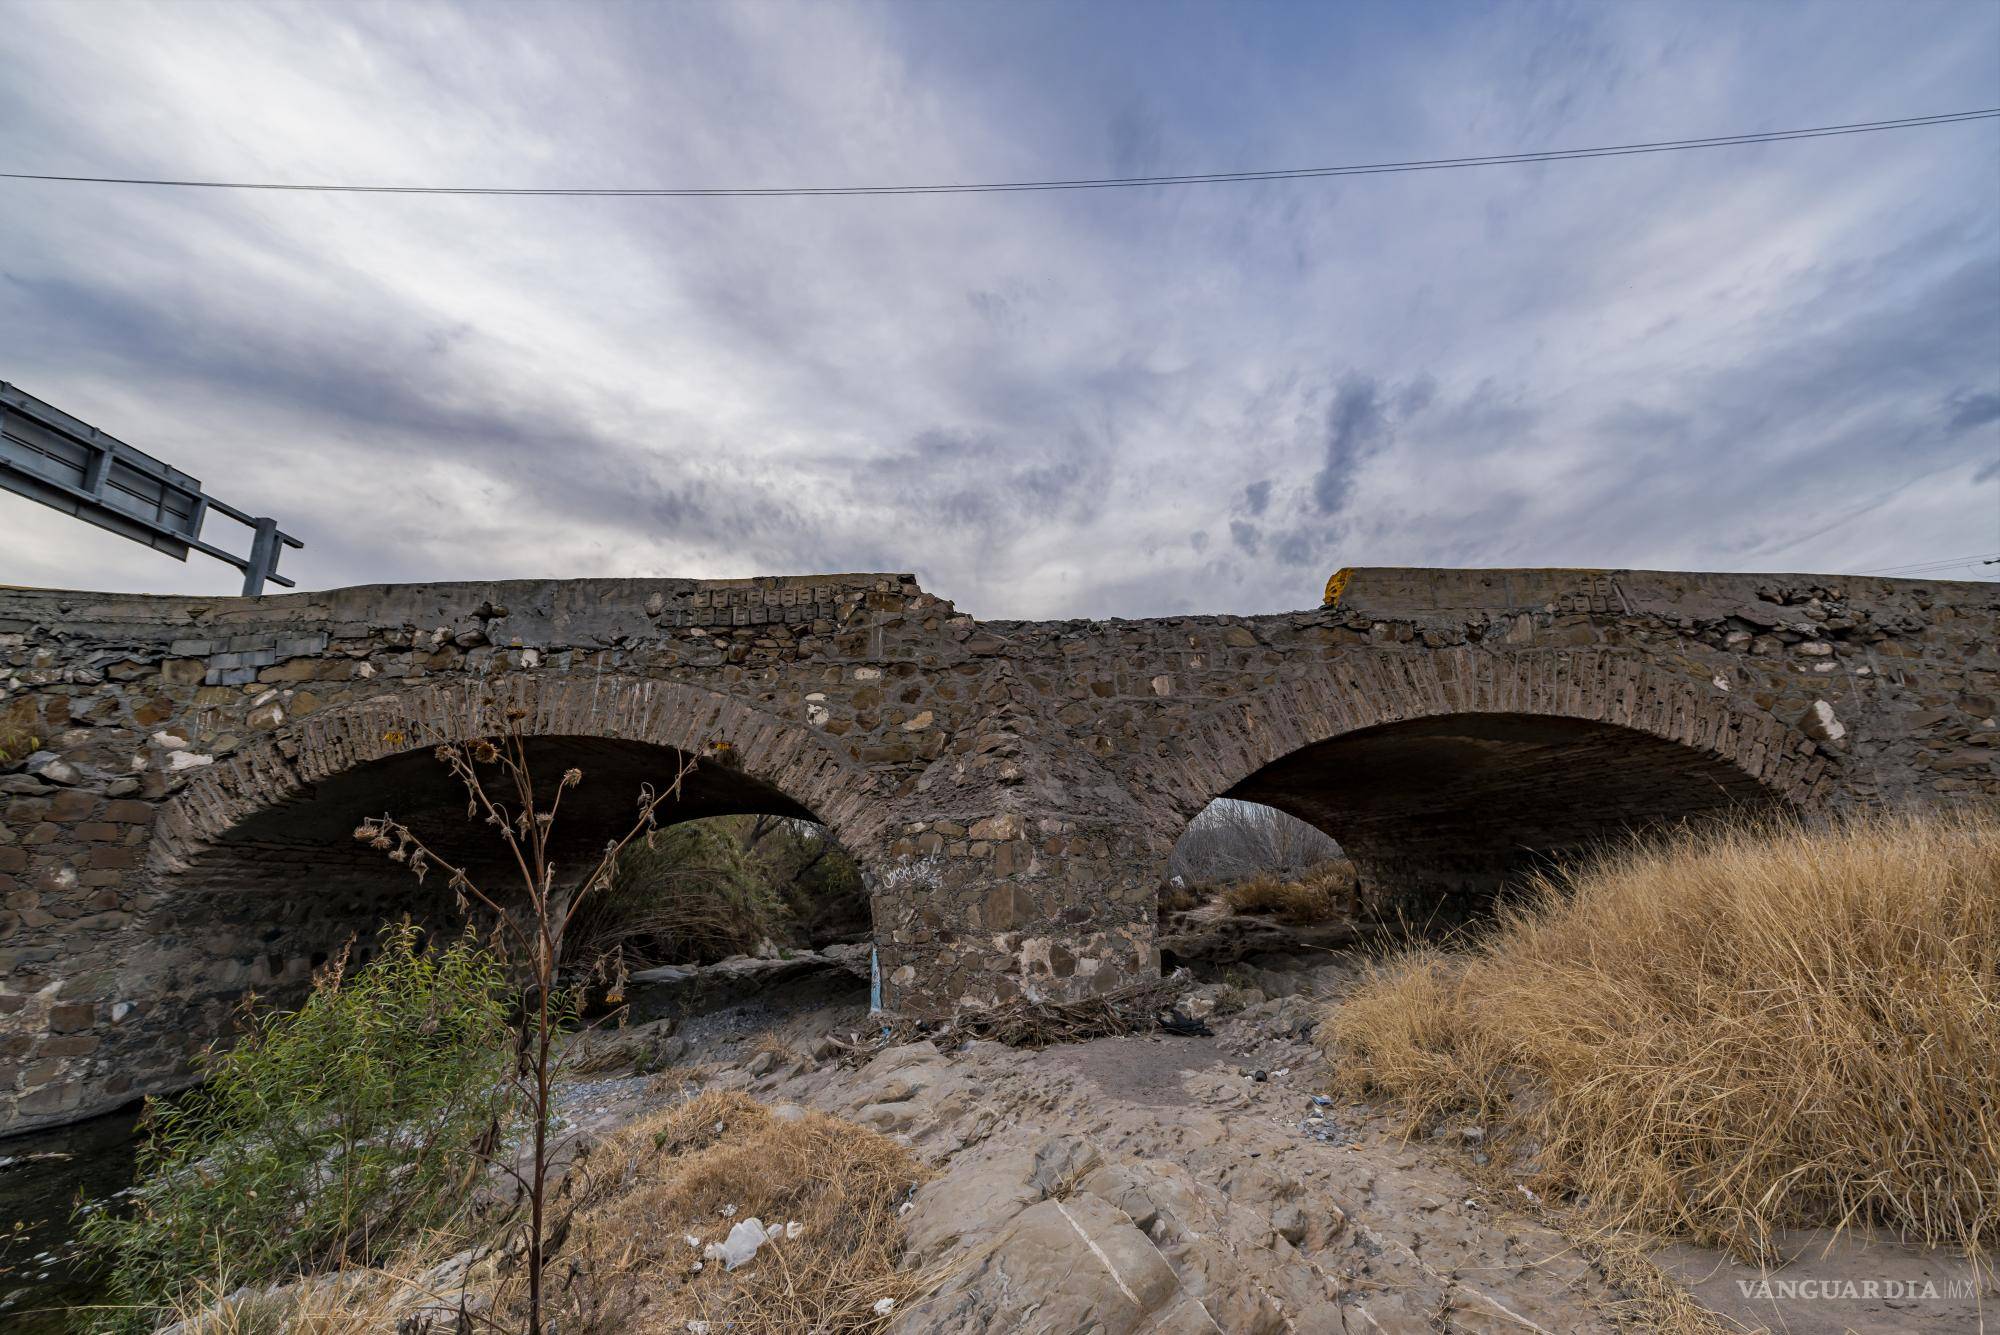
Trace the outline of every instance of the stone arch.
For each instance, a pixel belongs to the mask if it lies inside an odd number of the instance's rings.
[[[392,808],[444,855],[498,894],[518,894],[518,875],[496,839],[465,817],[465,796],[430,749],[499,733],[506,710],[517,705],[539,781],[551,781],[572,762],[586,771],[583,784],[565,794],[553,857],[559,876],[593,867],[605,840],[630,828],[638,782],[672,774],[676,755],[695,758],[701,786],[694,806],[662,813],[663,822],[749,810],[810,817],[828,826],[877,899],[885,819],[873,801],[876,781],[857,772],[812,731],[728,696],[671,682],[625,677],[538,676],[522,672],[473,683],[413,684],[293,721],[237,754],[201,770],[159,809],[145,872],[147,905],[119,967],[121,992],[144,1004],[133,1038],[156,1037],[150,1087],[180,1083],[193,1052],[228,1027],[231,1009],[248,990],[281,1002],[303,991],[315,967],[354,940],[365,953],[373,927],[405,912],[426,923],[458,921],[450,894],[436,875],[423,883],[350,837],[357,818]]]
[[[637,678],[543,678],[523,673],[480,682],[425,685],[382,692],[354,705],[309,716],[243,752],[202,771],[159,812],[151,849],[152,867],[164,875],[180,871],[247,817],[308,795],[315,784],[374,761],[501,732],[505,710],[515,705],[528,711],[519,728],[530,738],[577,737],[649,744],[727,766],[786,796],[834,832],[863,864],[879,845],[886,818],[873,799],[874,777],[855,770],[813,732],[723,694],[678,683]]]
[[[1313,662],[1271,686],[1203,710],[1140,778],[1183,823],[1217,797],[1246,797],[1305,818],[1341,840],[1368,878],[1425,892],[1489,891],[1549,854],[1574,851],[1637,825],[1743,805],[1819,806],[1831,786],[1827,756],[1802,734],[1717,686],[1692,682],[1615,651],[1581,650],[1501,652],[1459,648],[1421,653],[1349,653]]]

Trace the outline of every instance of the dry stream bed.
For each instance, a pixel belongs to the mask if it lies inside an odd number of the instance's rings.
[[[712,979],[671,974],[634,1009],[667,1017],[596,1037],[600,1069],[565,1081],[559,1109],[570,1143],[591,1143],[697,1090],[740,1091],[769,1106],[819,1109],[905,1142],[936,1172],[904,1208],[910,1263],[945,1276],[928,1295],[890,1309],[880,1327],[896,1334],[1178,1335],[1182,1332],[1566,1332],[1656,1329],[1662,1311],[1642,1301],[1631,1258],[1651,1257],[1728,1330],[1977,1332],[1997,1301],[1990,1277],[1980,1294],[1963,1260],[1862,1237],[1787,1239],[1799,1258],[1767,1275],[1705,1248],[1631,1240],[1611,1266],[1562,1210],[1536,1199],[1486,1156],[1477,1130],[1456,1127],[1414,1142],[1379,1108],[1328,1097],[1312,1033],[1319,1004],[1352,982],[1368,957],[1331,933],[1316,938],[1255,919],[1209,919],[1177,942],[1200,979],[1183,1004],[1212,1028],[1208,1035],[1141,1034],[1028,1050],[980,1040],[943,1050],[923,1039],[888,1045],[869,1017],[859,955],[817,969],[788,966],[771,988],[753,987],[760,966],[740,961]],[[53,1193],[114,1191],[130,1152],[119,1134],[73,1137],[71,1158],[0,1165],[8,1214],[46,1212]],[[59,1267],[11,1276],[9,1331],[56,1332],[80,1328],[59,1318],[21,1318],[24,1306],[73,1300],[86,1289]],[[639,1073],[609,1048],[669,1069]],[[31,1240],[38,1253],[57,1248],[59,1227]],[[661,1218],[659,1228],[679,1234],[690,1221]],[[1844,1291],[1872,1279],[1876,1296]]]

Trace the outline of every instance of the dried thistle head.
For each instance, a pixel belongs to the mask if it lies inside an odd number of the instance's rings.
[[[527,718],[529,711],[524,707],[517,704],[508,706],[503,716],[510,722],[518,722]]]
[[[581,783],[583,776],[581,769],[573,767],[565,770],[562,779],[562,786],[566,788],[575,786]]]
[[[474,744],[472,751],[472,757],[477,763],[486,764],[493,764],[499,761],[501,754],[497,746],[490,740],[483,739]]]

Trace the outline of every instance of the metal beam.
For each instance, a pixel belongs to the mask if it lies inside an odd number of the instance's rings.
[[[302,548],[303,542],[278,530],[275,520],[251,516],[204,493],[200,481],[5,382],[0,382],[0,487],[184,561],[192,549],[231,564],[244,572],[243,594],[255,597],[267,581],[288,588],[294,583],[276,572],[283,547]],[[242,556],[202,540],[204,521],[213,510],[252,528],[251,553]]]

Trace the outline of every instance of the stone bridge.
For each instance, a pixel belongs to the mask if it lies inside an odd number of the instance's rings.
[[[1186,616],[1134,621],[978,622],[901,574],[726,580],[593,580],[379,586],[251,599],[150,597],[0,588],[0,1130],[58,1122],[186,1081],[190,1055],[221,1032],[243,993],[296,994],[317,963],[388,916],[443,912],[439,895],[349,837],[358,817],[391,811],[475,864],[491,854],[430,748],[492,732],[497,708],[519,705],[542,774],[576,765],[587,777],[565,807],[558,860],[578,866],[630,817],[637,785],[695,762],[673,820],[751,811],[813,817],[833,829],[870,886],[884,1006],[915,1013],[1021,995],[1074,996],[1156,971],[1155,902],[1168,854],[1189,819],[1215,797],[1244,797],[1292,812],[1339,838],[1371,886],[1424,897],[1479,894],[1534,863],[1628,828],[1746,804],[1799,808],[2000,798],[2000,585],[1799,575],[1699,575],[1632,571],[1353,569],[1333,607],[1266,616]]]

